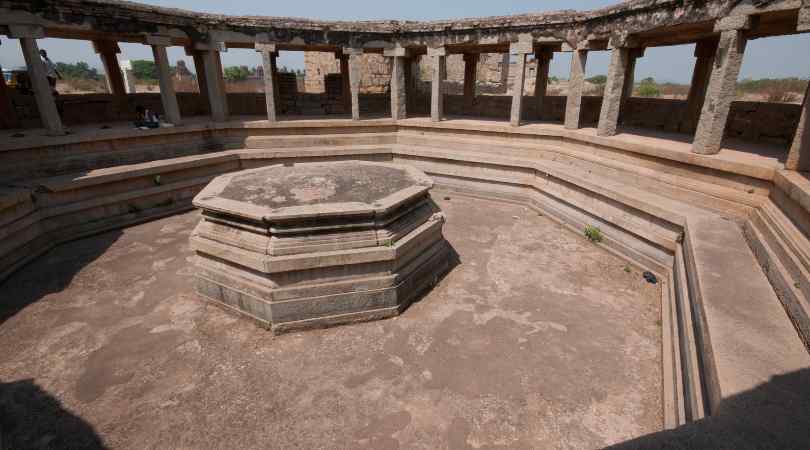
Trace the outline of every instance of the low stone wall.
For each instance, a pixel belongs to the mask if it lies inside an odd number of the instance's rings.
[[[801,106],[797,104],[738,101],[732,103],[725,136],[753,142],[763,141],[786,145],[791,142],[801,113]],[[75,125],[134,120],[136,106],[140,105],[161,113],[163,109],[159,93],[128,94],[122,108],[116,107],[114,96],[106,94],[62,95],[56,98],[66,124]],[[692,132],[681,128],[686,111],[685,100],[632,97],[621,114],[621,124],[658,130]],[[445,114],[509,119],[512,97],[504,95],[479,95],[472,106],[465,105],[463,95],[450,94],[445,96]],[[332,113],[344,113],[341,106],[330,100],[327,94],[299,93],[283,98],[279,104],[280,114],[299,115],[324,115]],[[264,93],[228,93],[229,112],[234,115],[266,115],[266,109]],[[13,94],[12,99],[23,126],[29,128],[40,126],[36,104],[32,95]],[[387,93],[371,94],[360,94],[361,113],[368,115],[385,115],[390,113],[390,98]],[[188,117],[208,114],[208,107],[200,93],[177,93],[182,117]],[[547,96],[539,120],[563,122],[566,96]],[[582,96],[582,124],[588,126],[598,123],[602,97]],[[412,114],[429,114],[429,93],[409,102]],[[524,99],[524,119],[538,120],[535,98],[527,95]]]

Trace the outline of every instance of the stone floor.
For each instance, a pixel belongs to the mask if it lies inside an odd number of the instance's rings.
[[[434,194],[447,215],[446,236],[459,255],[459,263],[430,293],[396,319],[276,336],[198,299],[193,293],[188,236],[199,215],[193,212],[62,245],[17,273],[0,287],[0,448],[346,448],[413,449],[596,448],[653,433],[662,428],[660,313],[660,285],[646,284],[639,271],[547,218],[520,206]]]

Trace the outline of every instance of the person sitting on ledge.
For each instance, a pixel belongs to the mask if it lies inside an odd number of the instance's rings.
[[[137,117],[135,123],[134,122],[136,128],[160,128],[160,123],[158,117],[151,110],[147,109],[140,105],[139,104],[136,108]]]

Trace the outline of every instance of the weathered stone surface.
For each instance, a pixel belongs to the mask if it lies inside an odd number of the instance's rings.
[[[587,50],[581,50],[577,49],[572,52],[572,56],[565,113],[565,119],[564,124],[566,129],[576,129],[580,128],[582,95],[584,85],[585,66],[587,58]]]
[[[629,68],[629,55],[630,49],[623,47],[617,47],[612,50],[610,64],[608,70],[607,80],[605,86],[597,132],[598,136],[611,136],[616,134],[626,79],[626,75]]]
[[[197,288],[200,294],[273,328],[275,332],[386,317],[397,314],[417,295],[433,284],[447,267],[448,248],[442,236],[443,217],[427,195],[433,182],[419,171],[407,166],[357,161],[279,165],[234,173],[217,178],[196,197],[194,204],[203,210],[203,218],[190,239],[197,254],[198,279]]]

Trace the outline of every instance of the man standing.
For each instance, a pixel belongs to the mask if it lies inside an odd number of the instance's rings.
[[[46,69],[46,74],[50,85],[53,91],[56,92],[55,88],[57,79],[62,79],[61,75],[56,68],[56,65],[48,58],[47,53],[44,49],[41,49],[40,52],[41,57]]]

